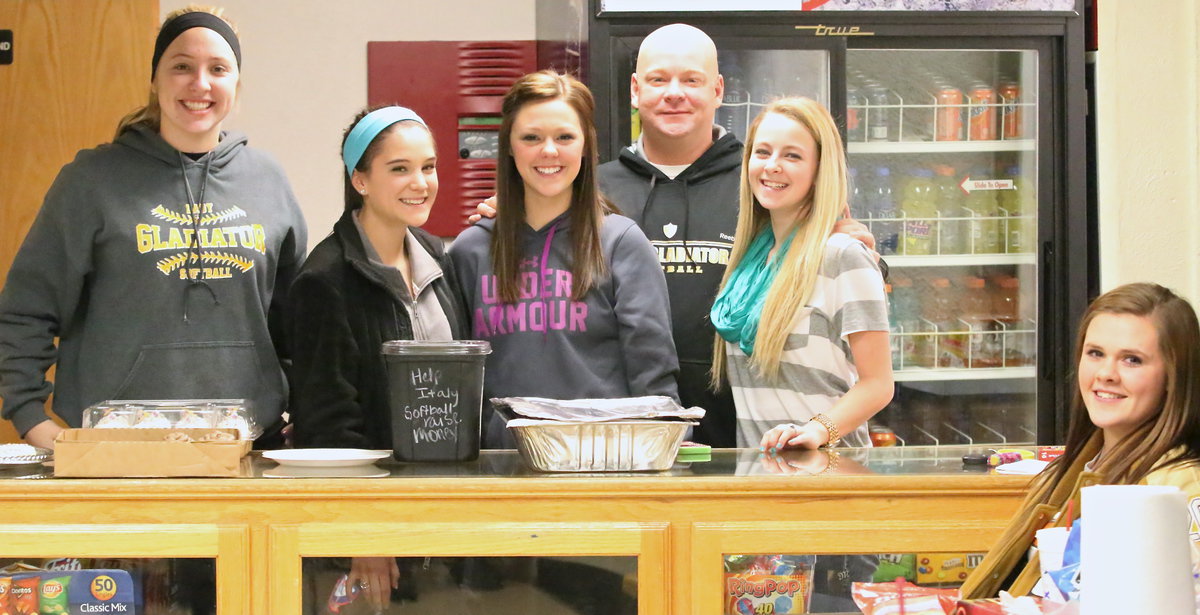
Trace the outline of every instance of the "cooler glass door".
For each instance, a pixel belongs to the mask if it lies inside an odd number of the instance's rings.
[[[871,421],[873,437],[879,444],[997,444],[1032,443],[1036,441],[1039,262],[1038,258],[1039,148],[1039,51],[1027,49],[851,49],[847,51],[846,132],[851,178],[851,209],[874,232],[878,250],[890,267],[889,294],[893,365],[898,388],[894,402]]]

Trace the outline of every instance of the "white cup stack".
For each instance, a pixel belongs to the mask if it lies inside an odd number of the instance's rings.
[[[1082,490],[1081,591],[1081,615],[1145,614],[1164,615],[1196,615],[1190,551],[1189,520],[1184,494],[1176,487],[1132,485],[1086,487]]]

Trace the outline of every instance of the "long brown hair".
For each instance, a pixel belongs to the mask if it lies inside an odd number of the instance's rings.
[[[758,127],[768,114],[777,114],[797,122],[811,134],[817,147],[818,164],[811,191],[805,198],[796,222],[797,234],[786,254],[781,255],[780,268],[766,295],[750,363],[769,382],[777,379],[783,350],[798,313],[809,299],[815,286],[824,258],[827,240],[843,210],[847,195],[848,176],[844,148],[833,117],[823,105],[809,98],[793,97],[773,101],[755,119],[749,129],[743,156],[739,195],[739,214],[731,256],[721,283],[723,289],[757,235],[771,222],[769,213],[754,196],[748,171]],[[714,359],[710,375],[712,388],[717,389],[725,376],[725,340],[717,333],[714,339]]]
[[[119,122],[114,136],[114,140],[135,124],[143,124],[157,132],[160,128],[161,118],[161,109],[159,104],[157,87],[152,82],[149,92],[147,104],[134,110],[122,118]],[[237,27],[231,20],[224,16],[224,8],[195,5],[189,5],[183,8],[172,11],[164,18],[163,25],[179,16],[187,13],[200,12],[208,13],[218,17],[227,23],[237,33]],[[240,92],[241,83],[239,71],[238,88]]]
[[[1195,311],[1187,301],[1163,286],[1151,283],[1134,283],[1118,287],[1102,295],[1091,303],[1082,320],[1076,341],[1075,362],[1077,370],[1088,328],[1098,314],[1125,314],[1149,318],[1155,327],[1166,373],[1165,391],[1159,409],[1118,443],[1108,443],[1109,451],[1103,455],[1095,469],[1103,475],[1105,484],[1132,484],[1140,481],[1153,470],[1181,462],[1200,460],[1200,328]],[[1057,484],[1088,441],[1100,431],[1088,415],[1079,386],[1075,386],[1070,409],[1070,422],[1065,443],[1065,454],[1034,482],[1035,493],[1042,486],[1037,483]]]
[[[577,114],[584,139],[583,155],[579,172],[572,185],[572,198],[569,206],[570,236],[573,247],[571,270],[573,278],[572,299],[581,301],[607,270],[600,241],[600,226],[605,215],[616,211],[599,192],[596,174],[598,163],[597,137],[593,118],[595,109],[594,99],[587,87],[573,77],[547,70],[526,75],[516,82],[505,95],[502,105],[502,120],[498,136],[497,205],[498,211],[492,241],[492,267],[495,272],[500,299],[506,303],[515,303],[519,296],[520,262],[522,255],[521,231],[525,221],[524,184],[512,156],[511,137],[516,114],[527,104],[556,100],[564,100]]]

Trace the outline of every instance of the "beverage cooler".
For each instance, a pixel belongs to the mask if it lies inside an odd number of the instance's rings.
[[[567,57],[596,91],[603,160],[635,140],[640,124],[629,103],[630,77],[642,37],[661,25],[683,21],[701,28],[716,40],[725,89],[716,123],[744,138],[749,124],[768,100],[785,95],[805,95],[827,104],[842,125],[852,180],[850,206],[855,217],[871,228],[887,266],[896,396],[870,424],[885,440],[890,429],[902,445],[1061,443],[1072,386],[1074,329],[1094,290],[1096,273],[1088,268],[1090,212],[1085,200],[1085,105],[1082,2],[1071,0],[871,0],[700,2],[593,0],[589,3],[539,2],[539,65],[547,66]],[[587,27],[574,32],[560,25],[572,10]]]

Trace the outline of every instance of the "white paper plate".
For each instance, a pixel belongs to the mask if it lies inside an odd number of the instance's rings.
[[[344,467],[368,465],[390,456],[392,451],[384,451],[361,449],[339,448],[313,448],[309,449],[289,449],[263,452],[263,457],[274,461],[285,466],[316,467]]]
[[[392,472],[374,465],[363,465],[344,467],[321,467],[299,466],[286,466],[282,465],[262,472],[262,476],[269,478],[380,478],[390,476]]]

